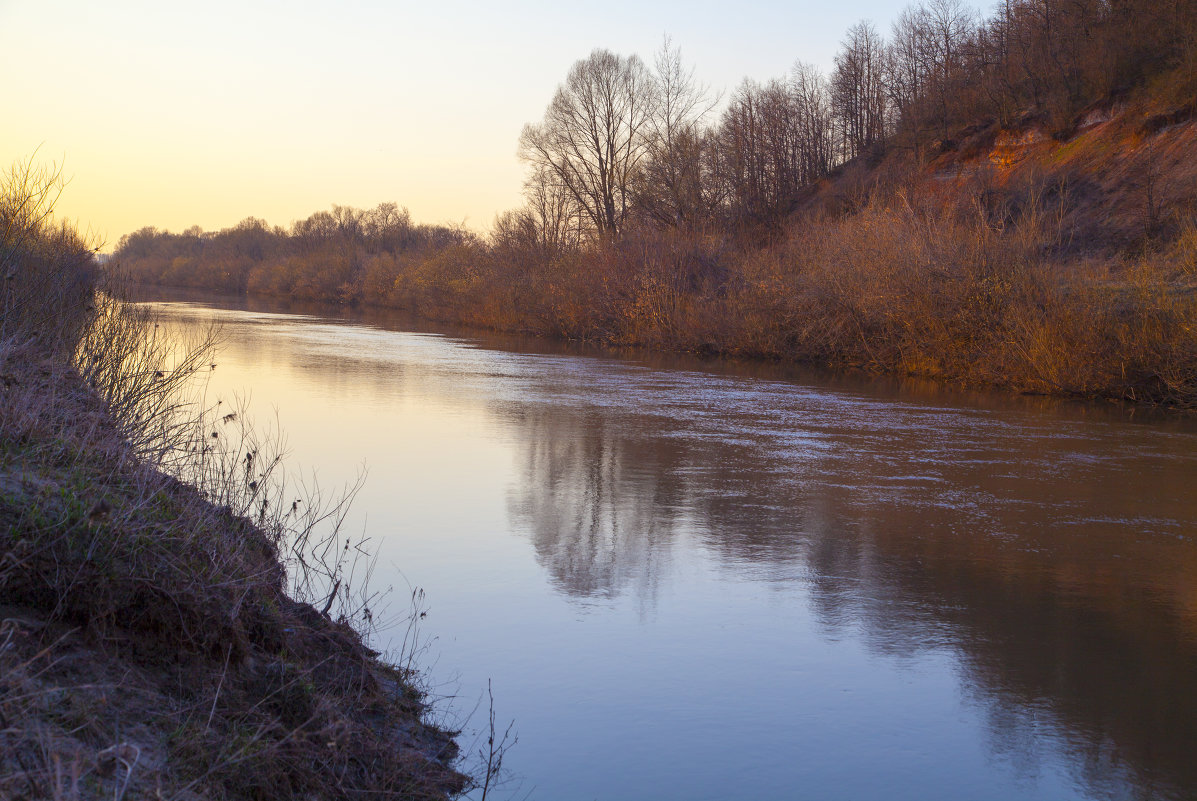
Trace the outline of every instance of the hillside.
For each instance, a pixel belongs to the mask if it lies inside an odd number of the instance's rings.
[[[1197,232],[1197,126],[1194,122],[1195,98],[1178,104],[1142,91],[1134,100],[1105,99],[1078,113],[1067,128],[1053,132],[1044,116],[1029,113],[1008,127],[991,120],[963,128],[953,138],[930,143],[931,154],[922,166],[912,164],[909,153],[897,151],[871,172],[880,182],[888,171],[913,171],[921,181],[921,190],[947,204],[976,201],[991,225],[1007,224],[1023,205],[1036,199],[1059,228],[1061,253],[1083,256],[1117,256],[1165,251]],[[1183,260],[1196,244],[1187,238],[1180,251],[1182,272],[1197,273],[1197,264]]]

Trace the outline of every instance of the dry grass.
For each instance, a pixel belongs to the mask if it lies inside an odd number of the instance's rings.
[[[1067,202],[1056,192],[1038,188],[999,208],[988,207],[985,193],[960,194],[952,206],[935,197],[916,199],[902,193],[875,198],[851,215],[798,219],[779,240],[763,247],[734,247],[715,237],[652,231],[557,261],[538,276],[539,290],[514,296],[499,276],[494,294],[512,299],[504,314],[483,322],[510,328],[509,320],[550,335],[753,358],[780,359],[1005,387],[1019,392],[1110,398],[1186,407],[1197,407],[1197,284],[1193,281],[1191,231],[1179,237],[1169,249],[1128,256],[1079,257],[1068,250]]]
[[[857,365],[869,369],[1004,386],[1023,392],[1123,398],[1186,406],[1197,403],[1193,379],[1197,374],[1197,304],[1168,259],[1142,259],[1130,265],[1111,260],[1063,262],[1052,257],[1058,235],[1053,218],[1030,205],[1004,231],[947,211],[877,204],[848,219],[824,223],[795,233],[769,263],[783,287],[789,313],[803,324],[788,329],[789,340],[769,344],[775,355]],[[748,282],[743,289],[751,296],[759,285]]]
[[[317,493],[296,500],[281,478],[277,441],[258,441],[237,410],[189,405],[187,392],[209,363],[214,336],[181,347],[163,338],[150,315],[94,287],[94,262],[76,235],[49,222],[55,176],[19,164],[0,196],[0,256],[17,276],[5,284],[4,336],[0,340],[0,599],[0,797],[9,798],[442,798],[466,790],[471,780],[452,768],[457,748],[450,735],[427,723],[429,711],[410,660],[386,664],[363,643],[373,624],[373,596],[353,584],[361,552],[337,527],[349,496],[322,505]]]

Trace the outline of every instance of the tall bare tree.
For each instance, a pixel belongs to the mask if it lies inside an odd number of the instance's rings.
[[[764,88],[757,82],[745,79],[732,95],[722,117],[717,134],[718,176],[728,200],[733,217],[760,222],[771,216],[775,199],[772,195],[765,135]]]
[[[835,58],[835,68],[831,79],[833,103],[840,130],[842,154],[845,159],[854,158],[884,139],[887,108],[885,86],[883,81],[885,52],[882,39],[871,22],[863,20],[849,29]]]
[[[932,51],[930,27],[926,7],[909,6],[901,12],[892,24],[886,68],[886,88],[890,100],[904,120],[917,125],[923,100],[927,91],[931,69],[928,57]]]
[[[519,153],[535,169],[549,172],[573,199],[599,235],[617,235],[622,228],[631,205],[633,181],[647,157],[651,126],[658,95],[653,78],[638,56],[623,57],[598,48],[589,57],[574,64],[550,104],[541,123],[526,125],[521,135]]]
[[[648,155],[638,195],[641,206],[657,223],[678,227],[693,226],[709,209],[712,201],[704,174],[706,159],[704,152],[708,145],[703,128],[703,121],[720,99],[694,78],[694,70],[683,65],[680,53],[667,36],[655,59],[656,96],[649,122]]]
[[[799,61],[792,68],[788,83],[790,97],[794,107],[793,115],[799,150],[799,179],[802,184],[808,184],[826,175],[834,164],[833,139],[833,126],[831,100],[827,81],[817,68],[812,65]]]
[[[929,0],[921,14],[925,22],[928,70],[933,101],[935,106],[934,119],[941,137],[947,137],[949,124],[952,120],[951,105],[959,96],[965,70],[966,46],[976,27],[974,11],[960,0]]]

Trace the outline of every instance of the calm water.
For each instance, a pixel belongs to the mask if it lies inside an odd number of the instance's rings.
[[[1197,789],[1197,422],[1140,412],[807,377],[777,369],[599,352],[417,328],[387,315],[286,314],[263,303],[211,300],[161,306],[172,326],[221,320],[227,338],[208,395],[250,394],[255,418],[279,420],[295,461],[335,488],[368,469],[348,527],[368,533],[379,554],[374,584],[395,586],[393,614],[403,613],[411,586],[427,592],[425,664],[451,709],[468,714],[493,680],[499,719],[514,719],[520,740],[507,761],[534,799],[1193,799]]]

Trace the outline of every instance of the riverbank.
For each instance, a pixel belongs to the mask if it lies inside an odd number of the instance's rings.
[[[9,350],[2,361],[4,387],[0,415],[0,520],[6,536],[0,578],[4,601],[0,659],[0,713],[3,717],[0,795],[39,798],[144,797],[292,798],[299,794],[331,799],[356,788],[408,798],[443,798],[463,789],[465,778],[449,767],[458,750],[448,734],[428,724],[417,673],[382,662],[352,627],[288,597],[278,537],[207,501],[196,490],[141,464],[114,430],[101,407],[70,370],[30,353]]]
[[[515,258],[479,244],[420,256],[358,255],[365,275],[390,288],[378,295],[342,282],[338,291],[315,291],[307,281],[213,285],[209,288],[252,295],[407,310],[427,320],[557,339],[866,371],[1031,394],[1106,399],[1190,409],[1197,406],[1197,290],[1190,271],[1171,252],[1136,258],[1050,258],[1033,237],[972,226],[954,216],[877,205],[844,220],[826,220],[796,229],[782,241],[761,249],[736,251],[717,240],[654,235],[513,266]],[[249,276],[294,274],[297,263],[314,276],[345,258],[332,252],[257,264]],[[197,282],[153,279],[142,263],[132,262],[135,276],[153,285],[208,286]]]
[[[209,340],[183,353],[155,339],[153,320],[96,289],[94,254],[72,229],[48,223],[53,179],[19,164],[0,189],[0,258],[4,272],[0,367],[0,724],[0,797],[17,799],[168,798],[338,798],[357,793],[408,799],[444,799],[461,793],[471,781],[453,767],[459,750],[450,733],[429,722],[432,713],[411,660],[390,664],[366,644],[370,609],[345,610],[336,562],[314,560],[312,538],[329,510],[308,510],[304,499],[282,504],[272,472],[278,461],[252,445],[232,410],[216,416],[182,416],[176,392],[207,362]]]

